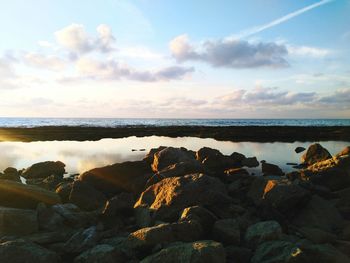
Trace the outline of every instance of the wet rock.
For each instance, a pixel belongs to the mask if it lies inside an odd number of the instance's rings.
[[[11,235],[15,235],[17,236],[30,234],[38,231],[38,227],[37,214],[35,210],[22,209],[18,209],[5,207],[0,207],[0,236]]]
[[[265,162],[263,163],[262,164],[262,173],[265,175],[272,175],[283,176],[284,174],[284,173],[281,169],[281,168],[276,165]]]
[[[0,180],[0,205],[11,207],[20,208],[24,208],[35,209],[38,203],[42,202],[48,205],[56,204],[61,202],[60,197],[55,193],[36,186],[27,185],[20,183],[12,181],[6,180]]]
[[[311,165],[317,162],[326,160],[333,157],[331,155],[327,149],[323,148],[320,144],[316,143],[309,146],[306,152],[301,158],[301,162],[307,164],[307,165]]]
[[[46,262],[55,263],[59,263],[59,256],[55,253],[44,248],[40,246],[30,242],[22,240],[17,240],[15,241],[11,241],[5,242],[0,244],[0,258],[2,263],[48,263]]]
[[[306,148],[302,147],[298,146],[300,147],[296,147],[295,150],[296,153],[300,153],[306,150]]]
[[[150,249],[156,245],[170,243],[178,241],[189,242],[197,240],[202,236],[203,232],[202,228],[198,222],[192,221],[194,222],[184,222],[174,223],[168,224],[168,223],[146,228],[140,229],[130,234],[128,241],[133,244],[134,249],[141,250],[146,250]]]
[[[213,241],[207,240],[209,241],[198,241],[191,243],[178,243],[161,250],[161,251],[146,258],[141,261],[143,263],[161,263],[165,262],[174,263],[180,262],[185,263],[193,263],[197,262],[206,263],[222,263],[226,262],[225,256],[225,251],[223,247],[220,243]]]
[[[250,226],[247,230],[244,239],[247,245],[254,248],[263,243],[267,241],[278,240],[282,238],[282,229],[280,225],[277,221],[263,221],[265,222],[260,222]]]
[[[70,191],[69,202],[70,202],[77,205],[77,206],[83,210],[90,211],[98,209],[104,207],[107,200],[104,194],[103,194],[87,183],[83,181],[75,181],[73,184],[71,192]]]
[[[179,220],[182,221],[196,221],[200,223],[202,227],[206,232],[210,232],[214,224],[217,219],[216,215],[214,214],[210,211],[200,206],[194,206],[186,208],[185,208],[182,213]]]
[[[175,177],[167,178],[151,186],[144,191],[135,205],[135,207],[142,205],[148,205],[154,212],[154,217],[161,220],[172,221],[176,220],[182,210],[190,206],[198,205],[207,206],[217,206],[224,205],[231,202],[231,198],[226,195],[226,186],[218,179],[202,174],[194,174],[181,177]]]
[[[332,203],[314,194],[311,199],[304,208],[300,209],[298,213],[293,219],[293,224],[300,227],[309,227],[318,228],[324,231],[329,232],[336,232],[342,228],[344,223],[343,219],[336,208],[334,207]]]
[[[126,258],[113,247],[113,246],[105,244],[101,244],[94,247],[84,252],[74,259],[74,263],[122,263],[127,261],[127,258]]]
[[[77,254],[75,253],[80,253],[90,248],[94,247],[97,243],[100,237],[99,234],[98,229],[95,225],[84,230],[82,230],[73,235],[65,244],[64,246],[64,250],[66,253]]]
[[[184,148],[183,148],[166,147],[166,148],[159,151],[154,154],[153,165],[152,163],[152,168],[154,172],[159,172],[170,165],[183,162],[194,162],[195,160],[193,153]]]
[[[34,164],[25,170],[22,174],[23,177],[27,179],[44,178],[45,178],[51,175],[56,175],[62,177],[65,172],[65,164],[59,161],[53,162],[55,161],[45,161],[47,162],[42,162]]]
[[[238,221],[234,219],[222,219],[217,221],[216,221],[213,227],[212,233],[215,240],[219,241],[225,244],[229,244],[238,245],[240,244],[240,230]]]
[[[92,185],[95,189],[100,191],[105,194],[110,195],[114,195],[123,191],[130,192],[137,194],[142,191],[147,181],[152,175],[152,171],[148,163],[144,161],[136,161],[134,162],[127,162],[115,164],[108,166],[93,169],[80,175],[79,180],[86,182]]]
[[[227,262],[244,263],[249,263],[251,258],[253,254],[252,250],[244,247],[240,247],[232,245],[225,247]]]
[[[259,163],[256,157],[247,157],[249,158],[245,158],[242,162],[242,166],[245,166],[251,168],[260,166],[259,165]]]

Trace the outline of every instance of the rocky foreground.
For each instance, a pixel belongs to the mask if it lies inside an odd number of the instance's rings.
[[[276,165],[261,161],[261,175],[251,175],[247,168],[260,165],[256,157],[248,157],[236,152],[229,156],[223,155],[215,149],[203,148],[196,152],[183,148],[161,147],[150,151],[142,161],[120,163],[93,169],[77,176],[65,176],[65,165],[60,161],[37,163],[22,171],[8,167],[0,176],[0,263],[10,263],[72,262],[77,263],[162,262],[236,262],[240,263],[247,262],[291,262],[350,263],[350,146],[333,157],[320,144],[314,144],[309,147],[301,158],[301,164],[295,172],[286,174]],[[305,150],[297,147],[297,153]],[[25,177],[26,185],[21,182]]]

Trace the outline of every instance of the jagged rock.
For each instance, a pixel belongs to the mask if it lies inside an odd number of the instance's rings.
[[[178,163],[185,162],[185,163],[190,162],[194,162],[196,161],[194,156],[193,153],[184,148],[167,147],[155,153],[154,156],[152,167],[153,171],[158,172],[162,171],[165,168],[171,165]]]
[[[0,236],[11,235],[17,235],[17,236],[30,234],[38,231],[38,227],[37,214],[35,210],[22,209],[18,209],[5,207],[0,207]]]
[[[281,169],[281,168],[276,165],[265,162],[263,163],[262,164],[262,173],[265,175],[272,175],[283,176],[284,174],[284,173]]]
[[[179,220],[182,221],[191,221],[193,220],[199,222],[205,232],[210,232],[215,222],[218,219],[215,214],[214,214],[210,211],[200,206],[194,206],[186,208],[185,208],[182,213]]]
[[[64,250],[66,253],[70,253],[74,254],[76,253],[80,253],[86,250],[95,246],[100,238],[99,231],[98,233],[98,229],[95,225],[84,230],[79,231],[70,238],[64,245]]]
[[[27,179],[44,178],[45,178],[51,175],[56,175],[62,177],[65,172],[65,164],[59,161],[53,162],[55,161],[45,161],[47,162],[42,162],[34,164],[25,170],[23,171],[22,176]]]
[[[56,204],[61,202],[60,197],[55,193],[36,186],[33,186],[7,180],[0,180],[0,205],[11,207],[20,208],[24,208],[35,209],[38,203],[42,202],[46,204],[51,205]]]
[[[150,256],[142,260],[141,263],[161,263],[165,262],[170,263],[175,263],[179,262],[184,263],[222,263],[226,262],[226,257],[224,249],[220,243],[208,240],[210,241],[198,241],[191,243],[178,243],[161,250],[157,253]]]
[[[249,263],[251,258],[253,254],[252,250],[244,247],[240,247],[232,245],[225,247],[226,254],[227,258],[227,262],[242,263]]]
[[[222,242],[225,244],[229,244],[238,245],[240,244],[240,229],[238,221],[234,219],[222,219],[217,221],[216,221],[213,227],[212,233],[215,240]]]
[[[300,227],[311,227],[318,228],[327,232],[331,232],[331,233],[340,229],[343,227],[344,221],[339,213],[332,203],[314,194],[311,199],[304,208],[300,209],[298,213],[293,219],[293,224]]]
[[[167,223],[151,227],[143,228],[136,231],[130,234],[128,238],[128,242],[132,243],[131,247],[138,250],[146,250],[151,248],[159,244],[165,244],[179,241],[188,242],[194,241],[200,239],[203,233],[201,226],[198,222],[188,222],[184,222],[172,223],[171,224]]]
[[[69,201],[69,197],[73,186],[73,182],[61,182],[57,187],[55,191],[60,197],[63,203],[68,203]]]
[[[119,194],[108,200],[102,213],[105,216],[114,216],[118,214],[119,213],[125,215],[131,215],[133,212],[133,208],[135,201],[133,194],[124,192]]]
[[[264,242],[274,240],[278,240],[282,238],[282,229],[280,225],[277,221],[263,221],[265,222],[260,222],[250,226],[247,230],[244,238],[247,245],[254,248]]]
[[[74,263],[123,263],[127,261],[127,258],[122,255],[122,253],[118,253],[118,252],[113,246],[105,244],[101,244],[94,247],[84,252],[74,259]]]
[[[306,148],[302,147],[298,146],[300,147],[296,147],[295,150],[296,153],[300,153],[306,150]]]
[[[148,205],[154,212],[154,217],[158,219],[169,221],[173,221],[177,219],[181,211],[187,207],[196,205],[209,206],[217,206],[224,205],[231,202],[231,198],[226,195],[226,186],[218,179],[202,174],[194,174],[181,177],[175,177],[167,178],[147,188],[141,195],[138,201],[136,202],[135,207],[142,205]]]
[[[147,181],[152,175],[152,171],[148,163],[144,161],[136,161],[134,162],[129,162],[119,163],[108,166],[93,169],[80,175],[79,180],[86,182],[90,184],[96,189],[107,195],[114,195],[123,191],[130,192],[137,194],[142,191]]]
[[[46,262],[55,263],[59,263],[59,256],[55,253],[44,248],[40,246],[30,242],[22,240],[16,240],[12,241],[5,242],[0,244],[0,258],[2,263],[48,263]]]
[[[153,163],[154,159],[154,154],[168,147],[165,146],[161,146],[157,148],[152,148],[147,154],[144,158],[143,161],[145,161],[151,165]]]
[[[316,143],[309,146],[306,152],[301,158],[301,163],[304,163],[308,165],[311,165],[317,162],[326,160],[333,157],[330,154],[327,149],[323,148],[320,144]]]
[[[202,148],[196,152],[196,159],[200,162],[207,168],[211,170],[223,170],[228,168],[235,167],[240,165],[240,163],[238,164],[234,159],[229,156],[224,155],[219,151],[215,149],[212,149],[208,147],[204,147]]]
[[[233,152],[230,156],[234,161],[236,163],[240,165],[241,166],[243,161],[246,157],[245,155],[237,152]]]
[[[182,162],[173,164],[165,168],[159,172],[158,171],[157,176],[161,179],[172,177],[182,176],[187,174],[198,173],[204,172],[204,167],[198,161],[192,160],[194,161],[186,162]]]
[[[104,194],[103,194],[95,189],[94,187],[83,181],[75,181],[73,184],[72,189],[70,193],[69,200],[69,202],[75,204],[80,208],[87,211],[90,211],[98,209],[104,207],[107,200],[107,199]]]
[[[245,158],[242,162],[242,166],[245,166],[251,168],[260,166],[259,165],[259,163],[256,157],[247,157],[249,158]]]

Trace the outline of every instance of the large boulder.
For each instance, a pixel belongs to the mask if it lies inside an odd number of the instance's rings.
[[[0,180],[4,179],[5,180],[10,180],[18,182],[21,182],[20,175],[20,173],[16,170],[18,169],[11,167],[7,167],[3,172],[3,174],[0,173]]]
[[[245,166],[251,168],[260,166],[259,165],[259,163],[256,157],[247,157],[249,158],[244,158],[246,159],[242,160],[242,166]]]
[[[173,221],[177,219],[181,211],[187,207],[196,205],[209,206],[217,206],[224,205],[231,202],[231,198],[226,194],[226,186],[218,179],[202,174],[192,174],[181,177],[175,177],[167,178],[147,188],[141,195],[134,207],[137,207],[143,205],[147,205],[155,212],[154,217],[158,219],[169,221]]]
[[[236,160],[230,156],[227,156],[223,155],[220,151],[208,147],[204,147],[202,148],[196,152],[196,159],[200,162],[207,168],[211,170],[223,170],[228,168],[240,166],[241,162]]]
[[[83,181],[75,181],[73,184],[71,192],[70,191],[69,202],[70,202],[77,205],[79,207],[84,210],[90,211],[98,209],[104,207],[105,204],[107,200],[104,194],[103,194],[95,189],[94,187]]]
[[[37,214],[35,210],[23,209],[19,209],[4,207],[0,207],[0,236],[9,235],[13,235],[17,236],[30,234],[38,231],[38,225]]]
[[[153,162],[152,167],[153,171],[158,172],[159,172],[170,165],[171,165],[182,162],[194,162],[195,158],[193,153],[184,148],[167,147],[155,153],[154,154]]]
[[[64,245],[63,250],[67,253],[73,254],[80,253],[97,245],[97,243],[100,238],[100,234],[98,230],[100,230],[95,226],[93,226],[86,229],[79,231],[72,236]]]
[[[214,214],[210,211],[200,206],[193,206],[191,207],[185,208],[182,213],[179,220],[182,221],[196,221],[200,223],[203,229],[207,232],[211,230],[213,226],[213,225],[217,219],[216,215]]]
[[[47,162],[42,162],[34,164],[25,170],[23,171],[22,176],[28,179],[43,178],[45,178],[51,175],[55,175],[60,176],[62,177],[65,172],[65,164],[59,161],[45,161]]]
[[[40,246],[30,242],[22,240],[17,240],[15,241],[11,241],[5,242],[0,244],[0,259],[2,263],[48,263],[46,262],[55,263],[59,263],[59,256],[55,253],[44,248]]]
[[[212,231],[214,239],[221,242],[225,244],[235,245],[239,245],[240,243],[240,229],[238,221],[234,219],[222,219],[217,221],[216,221],[213,227]]]
[[[220,243],[213,241],[198,241],[191,243],[177,243],[162,250],[157,253],[147,257],[140,262],[143,263],[161,263],[165,262],[170,263],[175,263],[179,262],[184,263],[226,263],[226,258],[225,251],[223,247]]]
[[[129,162],[119,163],[99,168],[96,168],[84,173],[79,176],[79,180],[86,182],[92,185],[96,189],[106,194],[113,195],[122,191],[131,192],[138,194],[142,191],[147,181],[152,175],[152,171],[149,164],[145,161],[137,161],[133,162]]]
[[[276,165],[270,163],[264,162],[262,164],[262,173],[265,175],[270,175],[283,176],[284,174],[284,173],[280,167]]]
[[[323,148],[320,144],[316,143],[309,146],[306,152],[301,158],[301,162],[308,165],[311,165],[317,162],[326,160],[333,157],[330,154],[327,149]]]
[[[247,230],[244,238],[247,245],[254,248],[264,242],[273,240],[277,240],[281,239],[282,235],[282,229],[280,225],[277,221],[263,221],[265,222],[260,222],[250,226]]]
[[[342,217],[334,206],[331,202],[322,198],[317,195],[313,195],[310,201],[306,205],[305,207],[301,209],[293,219],[292,223],[297,226],[304,227],[311,227],[318,228],[325,231],[330,232],[337,232],[343,227],[344,221]]]
[[[84,252],[74,259],[74,263],[122,263],[127,261],[127,259],[116,250],[113,246],[106,244],[102,244],[94,247]]]
[[[5,206],[19,208],[24,208],[35,209],[38,203],[42,202],[49,205],[57,204],[61,202],[60,197],[54,192],[49,191],[39,187],[35,186],[28,185],[17,182],[6,180],[0,180],[0,205]]]

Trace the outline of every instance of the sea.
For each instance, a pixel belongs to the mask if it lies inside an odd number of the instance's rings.
[[[148,118],[70,118],[8,118],[0,117],[0,127],[28,127],[51,126],[74,126],[97,127],[117,127],[140,126],[310,126],[314,127],[327,126],[350,126],[350,119],[170,119]]]

